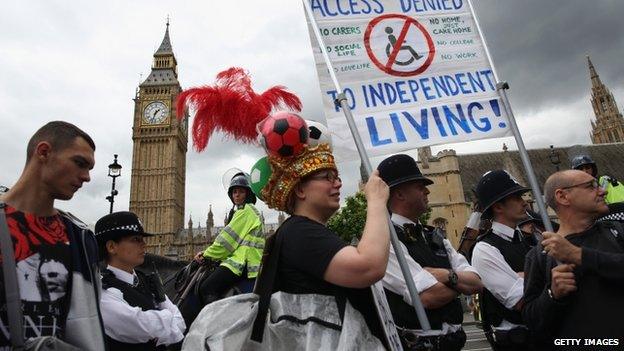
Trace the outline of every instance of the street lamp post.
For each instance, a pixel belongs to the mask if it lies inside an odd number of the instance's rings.
[[[113,212],[114,197],[119,194],[115,187],[115,179],[121,175],[121,169],[122,167],[117,161],[118,154],[114,154],[114,159],[113,163],[108,166],[109,170],[107,175],[112,178],[112,187],[111,194],[105,198],[110,202],[110,209],[109,213]]]
[[[554,145],[550,145],[550,151],[549,158],[551,163],[555,166],[557,172],[558,171],[560,170],[559,165],[561,162],[557,151],[556,153],[553,146]]]

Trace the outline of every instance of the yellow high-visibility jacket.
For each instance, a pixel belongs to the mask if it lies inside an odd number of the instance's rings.
[[[240,277],[246,264],[247,267],[247,278],[253,278],[257,277],[261,262],[265,241],[260,212],[251,204],[246,204],[243,208],[238,210],[234,213],[233,218],[227,226],[221,230],[214,242],[204,251],[203,256],[214,260],[221,261],[221,266],[226,267]]]
[[[617,185],[614,186],[611,182],[611,177],[604,175],[599,178],[599,183],[602,188],[607,191],[607,195],[605,197],[605,203],[610,204],[624,201],[624,185],[617,180]]]

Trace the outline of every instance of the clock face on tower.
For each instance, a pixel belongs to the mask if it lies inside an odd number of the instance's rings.
[[[143,117],[144,121],[148,124],[160,124],[164,122],[167,118],[169,114],[169,110],[167,106],[163,102],[159,101],[155,101],[147,105],[144,110]]]

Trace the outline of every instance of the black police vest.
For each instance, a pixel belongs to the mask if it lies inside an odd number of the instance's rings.
[[[422,238],[421,233],[416,233],[416,240],[409,238],[401,227],[395,226],[398,238],[406,247],[411,257],[419,264],[423,267],[444,268],[451,268],[451,264],[443,242],[443,237],[439,234],[435,232],[433,227],[425,226],[424,231],[426,242]],[[415,312],[414,307],[405,302],[402,296],[385,288],[386,297],[396,325],[402,328],[413,329],[422,329]],[[463,320],[463,312],[459,298],[456,298],[442,307],[435,309],[426,309],[425,311],[432,329],[441,329],[444,322],[451,324],[461,324]]]
[[[526,240],[520,240],[516,242],[506,240],[495,234],[490,230],[480,238],[480,241],[487,243],[496,248],[500,251],[504,259],[514,272],[520,272],[524,271],[525,256],[532,248]],[[512,310],[508,309],[488,290],[484,288],[482,294],[482,307],[485,321],[491,325],[496,326],[500,325],[503,319],[515,324],[523,324],[522,316],[520,311]]]
[[[157,309],[152,293],[148,289],[145,276],[140,271],[135,271],[139,280],[139,284],[135,287],[119,279],[109,270],[106,269],[102,271],[102,289],[115,288],[122,292],[124,300],[131,306],[140,308],[144,311]],[[122,351],[142,351],[165,350],[162,346],[157,347],[155,339],[144,343],[126,343],[118,341],[106,335],[106,339],[109,350]]]

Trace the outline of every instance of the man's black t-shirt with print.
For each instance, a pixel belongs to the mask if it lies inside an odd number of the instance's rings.
[[[16,263],[17,277],[22,304],[22,309],[24,317],[23,328],[25,338],[41,336],[50,336],[63,337],[71,288],[71,258],[69,242],[66,228],[60,215],[45,217],[38,217],[32,214],[18,211],[7,204],[4,209],[10,234],[12,239]],[[4,285],[4,277],[0,273],[0,321],[2,329],[0,333],[0,349],[9,349],[10,341]]]
[[[293,215],[279,228],[279,235],[283,237],[276,282],[276,290],[296,294],[344,295],[353,307],[362,314],[371,332],[381,340],[384,340],[383,332],[374,305],[371,288],[358,289],[341,287],[330,283],[324,280],[324,273],[337,252],[349,245],[333,232],[323,225],[305,217]]]

